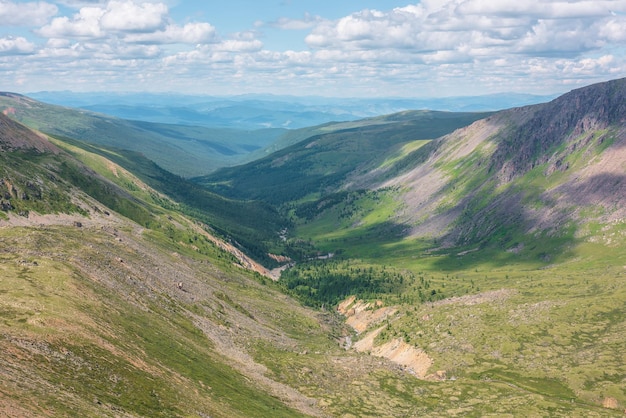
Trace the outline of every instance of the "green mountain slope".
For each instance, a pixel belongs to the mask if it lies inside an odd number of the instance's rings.
[[[227,196],[256,199],[276,204],[297,200],[308,196],[316,198],[343,188],[348,177],[365,173],[377,167],[390,155],[411,141],[433,139],[485,116],[487,114],[419,111],[412,111],[353,122],[326,125],[291,132],[279,141],[280,150],[266,157],[241,166],[223,170],[208,176],[196,179],[198,183]],[[296,145],[286,146],[294,141]]]
[[[210,226],[213,231],[232,240],[247,254],[269,266],[276,263],[269,255],[270,252],[280,250],[279,239],[279,232],[289,224],[271,205],[259,201],[231,199],[213,193],[188,180],[168,172],[141,154],[130,151],[105,148],[66,138],[55,140],[64,146],[66,150],[86,163],[91,163],[92,157],[85,158],[94,154],[98,155],[130,171],[144,183],[175,201],[177,209],[188,215],[200,220]],[[109,173],[109,179],[113,181],[119,180]]]
[[[606,223],[623,218],[626,201],[626,174],[623,169],[625,137],[624,133],[626,81],[622,79],[577,90],[546,104],[504,111],[437,141],[424,162],[408,170],[401,176],[382,182],[384,186],[403,186],[409,191],[402,197],[407,207],[399,221],[411,225],[410,235],[417,236],[427,231],[449,245],[466,245],[527,246],[543,233],[542,240],[549,241],[554,238],[555,254],[561,250],[556,242],[566,243],[581,235],[590,222]],[[419,185],[428,184],[428,189]]]
[[[167,170],[185,177],[197,176],[211,172],[220,167],[241,163],[249,161],[250,153],[268,146],[285,131],[281,129],[261,129],[253,131],[233,129],[167,124],[125,120],[86,111],[41,103],[24,96],[11,93],[0,93],[0,109],[9,116],[34,129],[55,135],[78,139],[97,145],[140,152]]]

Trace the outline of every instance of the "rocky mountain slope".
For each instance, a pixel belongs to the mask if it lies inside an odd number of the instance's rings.
[[[396,186],[408,190],[404,195],[405,209],[398,222],[412,225],[412,236],[428,235],[442,239],[448,245],[484,242],[503,232],[500,244],[519,245],[523,234],[541,234],[556,235],[567,233],[584,234],[584,226],[591,222],[607,223],[621,221],[626,215],[626,171],[624,167],[626,144],[626,78],[576,90],[545,104],[503,111],[439,139],[421,150],[423,161],[402,174],[381,183],[381,187]]]

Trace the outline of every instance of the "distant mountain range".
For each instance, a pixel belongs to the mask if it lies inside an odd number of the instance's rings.
[[[250,95],[227,97],[193,96],[173,94],[37,92],[27,94],[32,98],[48,103],[80,108],[126,119],[139,120],[157,123],[184,124],[212,127],[224,127],[240,129],[281,128],[293,129],[313,126],[329,122],[347,121],[411,110],[433,110],[459,112],[491,111],[550,101],[556,95],[546,96],[512,93],[467,97],[423,98],[340,98]]]

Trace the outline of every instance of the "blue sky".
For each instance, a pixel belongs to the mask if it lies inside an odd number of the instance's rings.
[[[626,0],[359,0],[230,0],[225,2],[172,0],[0,0],[0,90],[25,93],[45,90],[174,92],[217,95],[260,93],[346,97],[436,97],[514,92],[542,94],[560,93],[591,83],[626,76]]]

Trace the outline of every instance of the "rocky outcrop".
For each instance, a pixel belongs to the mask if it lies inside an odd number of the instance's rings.
[[[381,345],[374,346],[375,338],[386,328],[383,326],[369,333],[363,338],[354,344],[354,348],[359,352],[366,352],[377,357],[383,357],[388,359],[410,373],[421,379],[425,379],[428,375],[428,371],[434,362],[425,351],[407,343],[400,338],[396,338]]]
[[[610,126],[624,126],[626,122],[626,78],[623,78],[574,90],[546,104],[530,106],[526,108],[514,109],[504,112],[512,122],[512,126],[508,129],[501,131],[496,140],[498,147],[492,158],[491,172],[499,172],[504,181],[508,181],[549,160],[555,146],[568,143],[578,137],[587,133],[605,129]]]
[[[347,324],[360,334],[372,325],[379,323],[392,316],[397,312],[397,308],[393,307],[384,307],[380,301],[374,303],[370,302],[359,301],[353,296],[340,303],[337,309],[339,313],[345,316]]]
[[[396,187],[403,190],[403,207],[396,215],[396,222],[403,225],[408,236],[434,238],[442,248],[458,245],[472,245],[488,243],[496,236],[501,237],[499,244],[519,248],[519,242],[508,241],[512,238],[539,232],[551,236],[565,235],[565,228],[580,228],[590,221],[604,223],[619,222],[626,218],[626,177],[623,166],[626,156],[626,78],[598,84],[575,90],[548,103],[505,110],[436,140],[424,159],[402,174],[382,183],[379,187]]]

